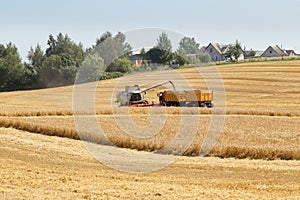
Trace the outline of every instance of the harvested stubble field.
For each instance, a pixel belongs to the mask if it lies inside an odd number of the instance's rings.
[[[89,133],[77,135],[72,109],[72,97],[73,87],[63,87],[43,90],[0,93],[0,99],[0,139],[1,145],[0,149],[1,175],[2,179],[0,190],[5,198],[13,197],[17,194],[24,198],[33,198],[33,195],[40,195],[42,199],[66,196],[70,198],[106,198],[110,196],[117,198],[197,198],[226,199],[230,198],[267,199],[277,198],[296,199],[300,198],[300,123],[300,62],[296,61],[278,62],[218,66],[221,78],[208,68],[201,69],[202,76],[196,68],[185,69],[174,72],[167,71],[132,75],[125,78],[99,82],[96,93],[95,103],[97,120],[110,142],[104,137]],[[224,118],[224,126],[215,146],[208,155],[215,158],[183,158],[160,172],[144,175],[129,175],[109,170],[91,158],[76,139],[80,139],[100,144],[114,145],[118,147],[147,151],[157,151],[167,145],[178,132],[183,117],[199,120],[193,140],[189,148],[184,151],[185,156],[197,156],[202,153],[201,146],[213,117]],[[207,88],[207,83],[212,85],[217,97],[224,85],[226,92],[226,102],[216,98],[216,108],[212,110],[201,108],[118,108],[114,102],[115,91],[124,89],[124,85],[140,84],[144,88],[165,80],[171,80],[181,89],[187,88],[185,81],[194,88]],[[141,129],[149,127],[154,135],[132,135],[128,130],[133,127],[125,123],[125,129],[116,123],[116,119],[123,121],[129,120]],[[180,144],[161,153],[177,155],[182,151]],[[156,93],[166,88],[162,87],[148,92],[147,98],[157,102]],[[151,120],[165,119],[163,126],[157,130],[151,124]],[[73,169],[61,179],[60,172]],[[66,187],[58,188],[52,183],[64,183]],[[190,134],[191,130],[186,130],[180,137],[185,141],[185,134]],[[42,135],[59,136],[75,140],[44,136]],[[90,185],[89,181],[96,182],[101,185]],[[34,187],[29,189],[25,187],[26,183]],[[43,154],[48,154],[50,164],[46,165],[48,156]],[[33,149],[37,146],[41,153]],[[14,187],[17,178],[20,182]],[[87,121],[87,130],[91,126]],[[235,160],[234,158],[241,158],[246,160]],[[100,188],[105,187],[100,191],[93,191]],[[84,118],[88,113],[81,113]],[[233,158],[224,160],[219,158]],[[28,175],[33,181],[28,180]],[[138,181],[133,184],[133,179]]]

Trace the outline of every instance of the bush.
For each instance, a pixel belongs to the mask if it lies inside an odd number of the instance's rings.
[[[116,78],[123,76],[123,73],[119,72],[103,72],[100,77],[100,80],[104,80]]]
[[[106,71],[109,72],[117,72],[126,73],[130,71],[131,69],[131,65],[130,60],[126,57],[122,58],[118,58],[112,63],[107,67]]]

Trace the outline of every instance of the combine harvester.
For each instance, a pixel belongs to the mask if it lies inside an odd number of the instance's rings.
[[[151,106],[160,105],[159,103],[153,103],[155,102],[150,103],[146,100],[144,96],[145,96],[146,92],[150,90],[167,84],[171,84],[173,87],[174,92],[176,90],[175,87],[175,86],[172,81],[165,81],[167,82],[160,83],[150,87],[143,90],[142,91],[138,85],[131,86],[127,86],[125,87],[125,91],[120,92],[117,96],[117,102],[119,102],[121,106],[125,106],[142,107],[147,107]]]
[[[166,81],[142,90],[140,88],[138,85],[130,86],[126,86],[124,91],[120,92],[117,96],[117,102],[119,102],[121,106],[140,107],[161,106],[191,107],[205,107],[211,108],[214,106],[213,101],[213,91],[189,90],[177,91],[173,82],[171,81]],[[173,86],[173,90],[167,90],[163,92],[159,92],[157,95],[159,99],[159,103],[153,103],[155,102],[149,103],[144,97],[147,91],[167,84],[171,84]]]

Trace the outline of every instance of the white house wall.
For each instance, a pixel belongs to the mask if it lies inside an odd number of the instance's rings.
[[[222,61],[222,59],[223,59],[221,54],[211,45],[207,48],[206,47],[205,53],[209,55],[210,55],[210,56],[213,62],[214,61]]]
[[[243,53],[242,53],[238,59],[238,61],[241,61],[245,59],[245,57]]]
[[[269,47],[262,55],[262,57],[277,57],[280,55],[271,47]]]

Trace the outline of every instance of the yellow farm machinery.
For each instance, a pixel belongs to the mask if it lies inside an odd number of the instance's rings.
[[[184,90],[180,91],[176,90],[174,83],[171,81],[166,81],[147,88],[142,90],[140,88],[138,85],[130,86],[126,86],[124,91],[117,94],[117,102],[119,102],[121,106],[143,107],[152,106],[168,106],[185,107],[183,106],[192,107],[205,107],[211,108],[214,106],[213,101],[213,91],[203,91],[198,89],[196,90]],[[155,88],[162,86],[167,84],[171,84],[174,90],[166,90],[157,94],[159,102],[155,103],[154,102],[150,103],[145,98],[146,92]]]

